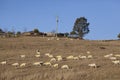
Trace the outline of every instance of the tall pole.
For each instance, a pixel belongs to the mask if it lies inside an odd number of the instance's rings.
[[[59,20],[58,19],[58,15],[56,18],[56,36],[57,38],[58,30],[58,24]]]

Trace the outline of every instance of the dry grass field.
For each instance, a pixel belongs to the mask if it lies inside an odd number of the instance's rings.
[[[120,60],[120,56],[116,56],[116,55],[120,55],[120,41],[94,41],[71,39],[60,38],[59,40],[54,39],[50,40],[48,40],[49,36],[48,38],[34,37],[21,37],[17,38],[0,38],[0,76],[0,80],[120,80],[120,64],[115,64],[111,61]],[[51,66],[45,66],[43,65],[39,66],[33,65],[34,62],[38,62],[41,61],[46,62],[50,61],[51,58],[50,58],[44,55],[47,53],[49,53],[55,57],[59,55],[62,56],[63,60],[53,62],[52,65],[57,63],[58,64],[58,68],[55,68]],[[68,56],[70,56],[70,55],[78,57],[79,55],[84,56],[92,55],[92,58],[84,58],[86,59],[79,58],[79,60],[75,60],[73,59],[69,60],[65,58]],[[11,65],[14,63],[20,63],[18,64],[26,63],[26,65],[22,67],[18,66],[20,65],[14,66]],[[38,49],[40,50],[40,57],[37,58],[35,57],[37,48]],[[62,64],[63,65],[68,65],[69,67],[69,69],[61,69]],[[94,63],[98,66],[96,68],[88,66],[88,64],[91,64]],[[106,58],[103,56],[111,54],[113,54],[109,57]],[[25,55],[24,59],[20,57],[20,55]],[[1,63],[2,61],[6,61],[5,65]],[[110,57],[114,57],[117,59],[110,59]],[[90,51],[89,52],[89,53],[86,52]]]

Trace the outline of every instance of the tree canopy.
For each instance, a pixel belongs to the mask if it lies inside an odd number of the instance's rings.
[[[117,37],[120,39],[120,32]]]
[[[33,32],[35,33],[39,33],[39,30],[38,29],[34,29]]]
[[[74,24],[73,31],[71,32],[75,32],[73,33],[79,35],[79,38],[84,39],[82,38],[86,35],[84,34],[88,34],[90,30],[89,31],[88,25],[89,27],[89,23],[88,23],[86,18],[84,17],[79,17],[81,18],[77,18]]]

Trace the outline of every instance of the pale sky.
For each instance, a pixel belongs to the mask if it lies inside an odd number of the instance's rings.
[[[28,31],[35,29],[33,28],[37,28],[42,32],[51,32],[51,31],[56,29],[56,16],[59,16],[58,32],[71,32],[73,28],[76,18],[83,17],[87,18],[88,22],[90,23],[89,27],[90,29],[90,33],[84,37],[87,39],[95,40],[98,39],[117,39],[117,36],[120,32],[120,0],[0,0],[0,28],[4,29],[2,30],[7,30],[9,31],[13,29],[13,27],[15,31],[24,31],[25,29]]]

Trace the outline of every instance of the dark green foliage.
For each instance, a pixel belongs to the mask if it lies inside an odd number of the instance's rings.
[[[34,29],[33,32],[35,33],[39,33],[39,30],[38,29]]]
[[[120,39],[120,32],[117,37]]]
[[[4,32],[1,28],[0,31],[0,33],[3,33]]]
[[[89,23],[87,23],[87,19],[84,17],[79,17],[81,18],[77,18],[74,24],[73,31],[71,32],[80,36],[78,37],[82,39],[85,35],[86,34],[90,33],[89,32],[89,27],[88,29]]]

